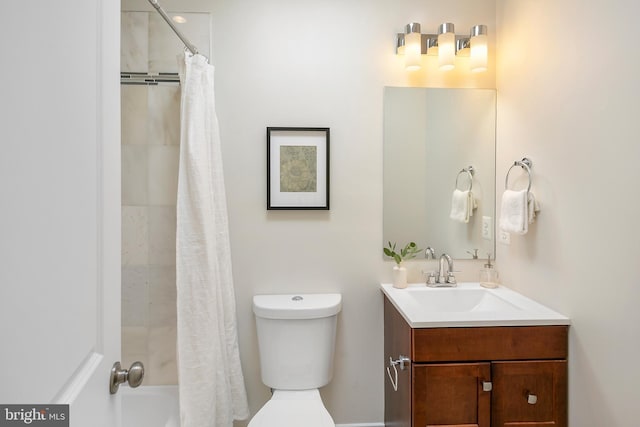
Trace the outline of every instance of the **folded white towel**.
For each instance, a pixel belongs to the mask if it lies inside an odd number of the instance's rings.
[[[468,223],[470,218],[473,214],[473,210],[477,207],[477,203],[471,191],[463,191],[456,189],[453,192],[452,199],[450,217],[452,220],[464,223]]]
[[[530,191],[524,190],[515,191],[513,190],[507,190],[503,193],[501,206],[500,227],[504,231],[522,235],[528,233],[528,225],[534,222],[536,212],[539,212],[539,206],[534,196]]]
[[[540,209],[539,205],[532,192],[528,191],[528,204],[527,202],[528,209],[528,224],[532,224],[534,222],[536,214],[540,211]]]
[[[527,198],[527,191],[525,190],[517,191],[507,190],[503,193],[501,206],[500,227],[503,231],[519,234],[524,234],[527,230],[528,217]]]

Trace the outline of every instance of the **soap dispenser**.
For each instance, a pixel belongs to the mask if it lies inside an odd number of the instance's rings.
[[[480,271],[480,275],[479,279],[480,285],[486,288],[497,288],[499,285],[499,276],[497,270],[493,266],[491,262],[491,254],[487,254],[487,262],[484,266]]]

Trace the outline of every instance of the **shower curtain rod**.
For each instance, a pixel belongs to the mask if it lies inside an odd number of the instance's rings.
[[[189,51],[193,54],[198,54],[197,48],[191,43],[189,41],[178,29],[174,24],[171,19],[158,3],[157,0],[148,0],[149,2],[157,11],[167,23]]]

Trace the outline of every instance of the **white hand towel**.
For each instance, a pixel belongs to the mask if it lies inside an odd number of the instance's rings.
[[[500,228],[504,231],[519,234],[525,234],[527,230],[528,218],[527,195],[527,191],[525,190],[516,191],[510,190],[505,190],[502,197],[500,221]]]
[[[456,189],[453,192],[452,199],[450,217],[452,220],[464,223],[468,223],[470,218],[473,214],[473,210],[477,205],[475,200],[471,191],[463,191]]]
[[[532,224],[534,222],[536,214],[540,211],[539,205],[535,198],[535,197],[532,192],[529,191],[528,194],[528,224]]]
[[[515,191],[513,190],[506,190],[503,194],[502,199],[500,221],[500,228],[504,231],[522,235],[528,233],[528,225],[534,222],[536,212],[539,212],[539,206],[534,196],[530,191],[524,190]]]

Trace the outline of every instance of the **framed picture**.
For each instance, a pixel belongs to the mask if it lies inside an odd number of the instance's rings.
[[[267,127],[267,210],[294,210],[298,209],[317,210],[329,210],[329,154],[330,132],[329,128],[277,127]]]

